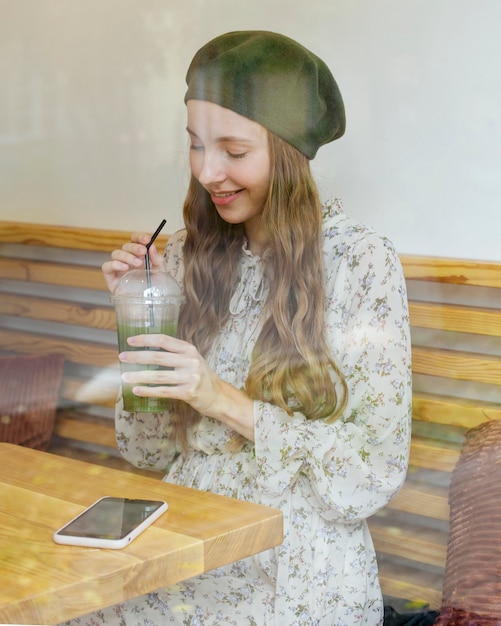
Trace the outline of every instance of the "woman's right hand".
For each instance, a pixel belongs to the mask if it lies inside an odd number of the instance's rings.
[[[145,268],[145,257],[147,250],[146,246],[152,237],[145,233],[134,233],[131,237],[131,242],[125,243],[121,249],[114,250],[111,255],[111,260],[104,263],[102,267],[103,274],[109,290],[114,293],[119,281],[124,274],[130,270]],[[165,269],[165,265],[163,257],[158,251],[154,243],[149,248],[150,269]]]

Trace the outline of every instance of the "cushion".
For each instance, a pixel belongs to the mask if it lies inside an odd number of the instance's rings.
[[[442,607],[435,625],[446,626],[501,626],[501,422],[493,420],[466,431],[463,449],[452,475],[449,495],[450,513],[450,533],[448,541],[446,566],[443,586]]]
[[[10,356],[0,356],[0,441],[18,444],[39,449],[47,449],[54,427],[60,387],[64,368],[64,356],[57,354],[48,355]]]

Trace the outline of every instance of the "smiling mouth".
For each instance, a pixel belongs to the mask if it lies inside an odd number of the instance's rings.
[[[220,207],[224,207],[233,203],[233,202],[239,195],[244,189],[239,189],[234,191],[224,192],[210,192],[212,201],[215,205]]]
[[[236,191],[225,192],[221,192],[219,193],[213,192],[212,195],[217,198],[224,198],[232,196],[242,190],[234,190]]]

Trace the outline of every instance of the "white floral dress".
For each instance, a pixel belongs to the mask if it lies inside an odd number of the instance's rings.
[[[282,410],[266,402],[255,401],[255,443],[247,442],[238,452],[231,448],[229,428],[214,419],[204,418],[189,432],[189,453],[173,460],[175,451],[166,433],[169,414],[133,414],[117,411],[116,431],[121,453],[134,465],[168,471],[164,480],[280,508],[283,512],[285,538],[281,546],[184,582],[73,621],[79,624],[161,625],[165,624],[287,626],[376,626],[382,623],[383,608],[375,554],[366,519],[390,500],[405,480],[410,438],[411,392],[410,349],[406,289],[399,260],[390,241],[347,217],[336,200],[325,207],[323,235],[326,276],[326,325],[332,353],[346,376],[350,396],[344,414],[334,424],[308,420],[298,412],[292,419]],[[241,260],[240,278],[231,301],[231,317],[215,341],[208,361],[221,378],[242,389],[248,371],[250,356],[262,323],[262,308],[269,290],[260,259],[244,248]],[[167,269],[182,283],[184,231],[172,235],[166,250]]]

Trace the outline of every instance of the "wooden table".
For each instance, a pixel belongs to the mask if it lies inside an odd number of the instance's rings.
[[[282,513],[275,509],[178,486],[135,474],[115,470],[0,442],[0,623],[17,624],[54,624],[180,581],[280,544],[282,540]],[[56,545],[52,539],[53,531],[102,495],[164,499],[168,501],[169,510],[129,546],[121,550],[109,550]]]

